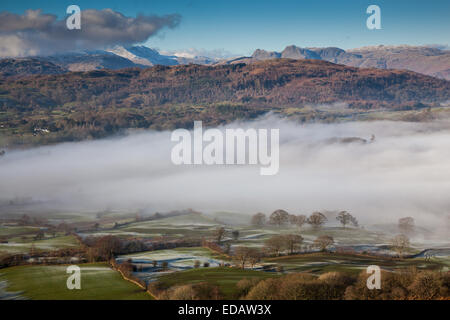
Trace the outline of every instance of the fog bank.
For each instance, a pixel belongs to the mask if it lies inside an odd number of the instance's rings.
[[[420,223],[436,225],[447,219],[450,209],[450,123],[445,121],[429,123],[377,122],[356,122],[337,124],[316,124],[300,125],[273,117],[266,117],[255,122],[235,123],[230,127],[280,128],[280,170],[276,176],[260,176],[258,166],[205,166],[174,166],[171,161],[171,149],[175,144],[170,141],[170,132],[151,132],[135,133],[122,137],[86,142],[70,143],[19,151],[10,151],[0,159],[0,213],[7,213],[11,203],[37,202],[49,208],[69,212],[75,210],[101,211],[106,209],[163,211],[190,208],[202,211],[230,211],[246,213],[266,212],[281,208],[297,214],[308,214],[315,210],[349,210],[362,221],[386,223],[395,221],[401,216],[412,216]],[[368,141],[343,139],[357,136]],[[375,140],[369,141],[374,134]]]

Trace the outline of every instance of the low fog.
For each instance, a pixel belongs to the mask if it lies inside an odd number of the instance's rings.
[[[0,213],[8,213],[12,206],[28,203],[37,210],[49,209],[65,212],[114,210],[160,212],[190,208],[205,212],[225,211],[245,213],[265,212],[269,213],[276,209],[283,209],[296,214],[308,214],[315,210],[348,210],[363,223],[395,223],[399,217],[413,216],[417,224],[438,225],[447,220],[450,208],[450,123],[445,121],[429,123],[379,122],[354,122],[338,124],[299,124],[269,116],[253,122],[231,124],[230,127],[280,128],[280,170],[276,176],[260,176],[258,165],[198,166],[174,166],[171,161],[171,149],[176,144],[170,141],[170,132],[141,132],[102,140],[62,144],[17,151],[8,151],[0,160]],[[346,141],[337,138],[358,137],[367,140]],[[376,139],[371,142],[372,134]]]

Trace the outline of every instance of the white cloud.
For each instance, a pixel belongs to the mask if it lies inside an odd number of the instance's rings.
[[[155,35],[164,27],[173,28],[178,25],[181,17],[176,14],[161,16],[151,16],[139,15],[135,17],[128,17],[118,12],[108,9],[98,10],[90,9],[81,11],[81,30],[68,30],[65,20],[58,20],[55,15],[45,14],[38,10],[28,10],[22,15],[5,12],[0,12],[0,56],[7,57],[12,57],[34,55],[44,55],[74,50],[99,49],[116,45],[130,45],[144,42],[150,37]]]
[[[233,125],[269,128],[280,128],[280,170],[277,176],[259,176],[259,166],[174,166],[170,160],[171,144],[169,132],[148,132],[117,138],[86,142],[70,143],[19,151],[10,151],[0,159],[0,201],[5,204],[14,199],[31,199],[42,202],[48,207],[64,211],[77,210],[103,210],[107,208],[130,210],[147,209],[153,212],[189,208],[206,211],[269,212],[281,208],[296,213],[309,213],[315,210],[349,210],[361,221],[394,222],[401,216],[414,216],[419,223],[437,224],[450,212],[450,126],[448,122],[420,123],[385,122],[357,122],[338,124],[321,124],[299,125],[271,117],[252,122]],[[373,143],[343,143],[331,139],[338,137],[359,137],[369,140],[372,134],[377,137]]]

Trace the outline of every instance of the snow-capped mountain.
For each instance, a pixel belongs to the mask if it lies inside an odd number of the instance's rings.
[[[285,58],[300,60],[307,59],[325,60],[333,63],[362,68],[395,69],[404,69],[444,79],[450,80],[450,51],[432,46],[408,46],[404,45],[394,46],[383,46],[367,47],[345,50],[336,47],[316,48],[302,48],[292,45],[280,52],[258,49],[249,57],[243,57],[222,61],[221,63],[229,64],[242,63],[251,63],[262,60]]]
[[[98,50],[96,51],[76,52],[44,57],[35,57],[39,60],[52,63],[69,71],[87,71],[103,69],[114,69],[112,70],[134,67],[144,67],[143,65],[139,65],[130,60],[110,52]]]
[[[125,47],[121,46],[117,46],[114,48],[106,51],[109,52],[129,60],[136,64],[145,66],[164,65],[178,65],[179,63],[176,56],[171,56],[161,55],[157,50],[147,47],[143,46]]]
[[[170,66],[188,64],[212,64],[217,63],[218,59],[201,56],[196,56],[168,54],[162,54],[156,50],[145,46],[135,46],[129,47],[117,46],[111,49],[68,53],[44,57],[33,57],[39,60],[52,63],[69,71],[86,71],[102,69],[113,69],[111,70],[133,67],[145,68],[160,65]]]
[[[261,60],[285,58],[300,60],[307,59],[325,60],[334,63],[363,68],[396,69],[404,69],[444,79],[450,80],[450,50],[427,46],[384,46],[368,47],[346,50],[334,47],[320,48],[302,48],[291,45],[280,52],[258,49],[249,57],[222,58],[219,53],[212,52],[210,56],[205,56],[206,52],[193,49],[175,52],[160,52],[155,49],[143,46],[137,46],[127,47],[119,46],[106,50],[102,50],[67,53],[44,57],[31,57],[6,61],[3,74],[11,74],[15,76],[20,76],[10,70],[9,65],[21,65],[20,70],[29,70],[31,74],[45,69],[47,73],[57,73],[71,71],[87,71],[103,69],[110,69],[114,70],[133,67],[146,68],[158,65],[172,66],[177,65],[194,64],[207,65],[218,64],[253,63]],[[40,60],[44,64],[41,69],[35,66]],[[55,66],[50,68],[49,63]]]

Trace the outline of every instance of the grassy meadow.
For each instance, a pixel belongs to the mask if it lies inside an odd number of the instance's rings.
[[[151,296],[134,284],[123,279],[119,273],[103,263],[98,263],[94,264],[84,264],[80,265],[81,271],[81,290],[68,290],[66,284],[67,278],[71,275],[66,273],[67,266],[25,266],[13,267],[0,270],[0,282],[6,281],[6,291],[18,293],[22,298],[36,300],[144,300],[151,299]]]

